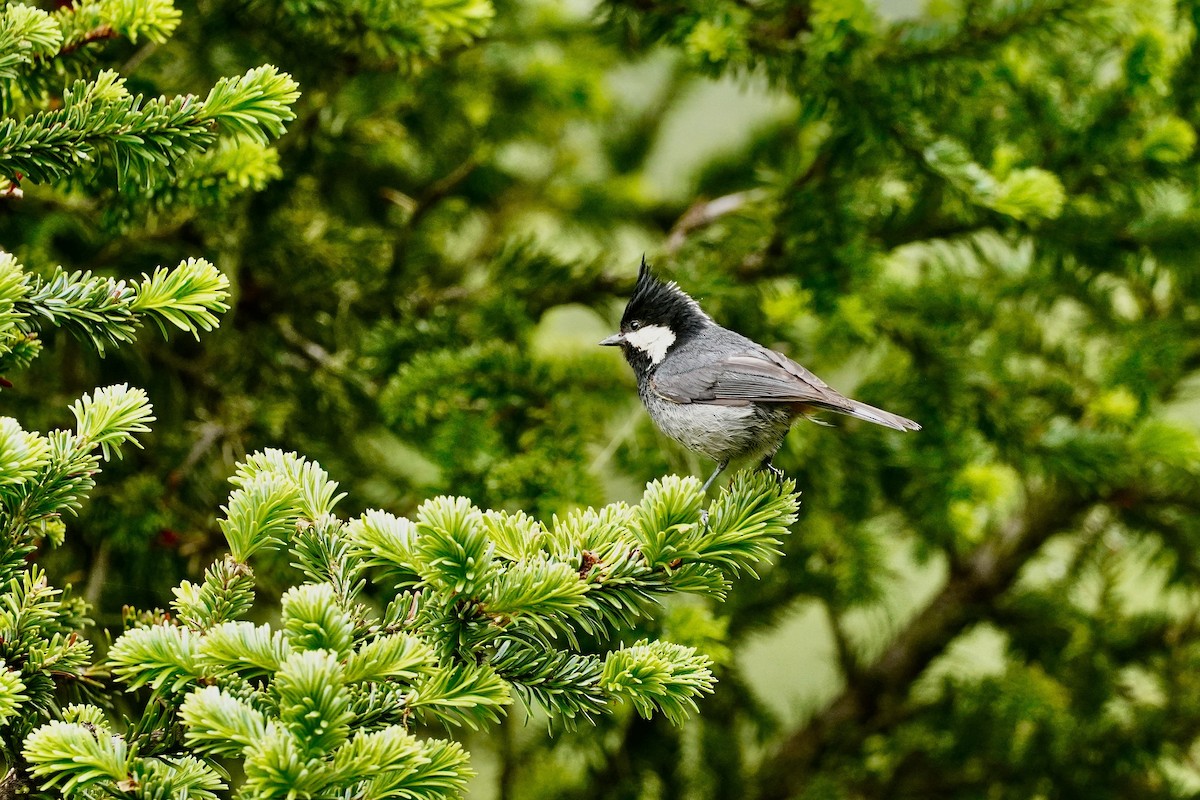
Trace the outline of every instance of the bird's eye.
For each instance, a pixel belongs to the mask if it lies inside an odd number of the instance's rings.
[[[636,331],[642,327],[642,322],[638,320],[634,320],[628,326],[630,331]]]

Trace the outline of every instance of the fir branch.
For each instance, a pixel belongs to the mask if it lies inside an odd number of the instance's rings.
[[[248,565],[237,561],[230,554],[206,568],[204,581],[198,586],[186,580],[173,590],[175,596],[172,605],[182,622],[195,630],[209,629],[220,623],[234,620],[250,609],[254,601],[254,572]]]
[[[330,480],[326,471],[318,464],[295,454],[270,448],[250,455],[240,464],[234,476],[230,478],[230,483],[240,488],[260,475],[272,475],[285,481],[293,487],[299,499],[298,511],[310,521],[318,521],[332,513],[334,506],[346,495],[337,492],[338,483]]]
[[[423,760],[426,745],[399,726],[391,726],[380,731],[355,733],[345,745],[339,748],[334,758],[330,776],[332,782],[360,782],[363,776],[393,773],[411,774]]]
[[[290,795],[296,797],[312,797],[329,785],[330,779],[328,763],[318,758],[305,758],[301,744],[285,727],[270,724],[262,738],[252,743],[245,751],[244,771],[246,778],[240,793],[249,800],[269,800]]]
[[[716,567],[735,576],[745,570],[754,575],[753,565],[781,554],[781,537],[789,532],[788,527],[797,520],[798,498],[794,480],[778,481],[767,472],[743,472],[735,476],[728,489],[715,500],[710,510],[709,527],[695,542],[696,561]]]
[[[52,635],[63,632],[58,620],[64,611],[60,599],[63,591],[48,585],[44,571],[35,566],[20,575],[9,580],[0,594],[0,644],[7,663],[24,667],[37,659],[32,656],[34,649],[48,641]]]
[[[298,506],[300,497],[296,486],[284,478],[264,473],[242,483],[230,496],[228,505],[222,508],[226,516],[218,523],[229,545],[233,559],[243,563],[258,549],[277,547],[285,541],[299,518]]]
[[[459,743],[445,740],[431,740],[426,742],[420,756],[411,767],[403,769],[393,769],[369,780],[361,790],[363,800],[384,800],[395,797],[414,797],[453,798],[462,796],[469,778],[475,773],[467,766],[468,756]]]
[[[671,475],[652,482],[648,485],[642,501],[634,510],[633,529],[643,556],[650,568],[660,568],[695,557],[694,542],[700,527],[700,507],[703,500],[699,480],[691,476],[683,477]]]
[[[408,707],[428,718],[448,724],[463,725],[476,729],[484,724],[498,721],[502,709],[511,703],[508,686],[492,668],[486,665],[476,667],[463,664],[453,666],[443,665],[418,683],[409,699]]]
[[[275,676],[272,687],[274,696],[278,699],[280,720],[290,730],[305,758],[323,757],[347,741],[354,716],[351,710],[351,697],[347,689],[343,667],[335,654],[319,649],[297,651],[287,657]]]
[[[664,570],[666,574],[665,579],[671,590],[712,597],[718,600],[725,600],[731,587],[730,579],[718,568],[711,565],[695,561],[690,561]],[[748,569],[753,575],[753,570]]]
[[[564,562],[550,560],[543,554],[516,562],[499,574],[483,601],[483,611],[501,623],[518,617],[538,626],[560,624],[574,617],[577,610],[588,605],[585,596],[588,586],[580,578],[577,568]]]
[[[26,692],[26,684],[21,678],[20,672],[8,669],[2,660],[0,660],[0,726],[6,725],[9,718],[13,716],[24,702],[31,698]]]
[[[378,731],[394,726],[407,726],[411,720],[411,712],[407,706],[409,688],[407,684],[387,682],[348,683],[352,699],[352,705],[355,715],[355,728],[361,731]]]
[[[280,73],[274,66],[265,65],[254,69],[239,77],[221,79],[210,91],[206,99],[199,107],[200,120],[215,122],[221,127],[236,135],[242,136],[263,145],[283,134],[286,123],[295,117],[290,107],[299,96],[298,85],[285,73]]]
[[[325,517],[321,522],[307,525],[301,523],[292,538],[292,551],[296,560],[291,564],[312,581],[330,585],[339,603],[347,607],[366,585],[363,575],[367,566],[357,557],[341,523]]]
[[[795,514],[795,496],[764,477],[734,481],[735,498],[718,500],[712,529],[701,534],[697,480],[669,478],[652,484],[636,509],[619,504],[558,519],[549,533],[527,516],[483,513],[463,498],[437,498],[420,506],[414,523],[372,511],[345,527],[331,514],[337,487],[319,466],[291,454],[267,450],[239,465],[222,526],[233,552],[209,568],[202,586],[184,582],[176,592],[176,610],[189,627],[161,623],[128,631],[111,646],[108,663],[117,679],[131,688],[149,686],[167,704],[179,702],[185,742],[199,754],[242,759],[245,797],[274,797],[284,790],[322,796],[381,797],[458,789],[469,774],[461,748],[438,740],[415,743],[403,729],[412,717],[475,728],[497,722],[515,691],[571,725],[605,711],[613,700],[626,699],[644,716],[657,710],[678,723],[713,686],[707,657],[672,643],[643,641],[600,657],[551,648],[547,637],[563,633],[576,647],[578,632],[600,633],[630,622],[656,593],[684,589],[724,590],[720,567],[733,571],[770,554]],[[253,598],[253,574],[243,560],[264,546],[284,544],[308,580],[284,592],[279,630],[229,618],[247,609]],[[343,587],[363,569],[363,556],[392,570],[410,567],[421,575],[421,592],[402,592],[379,622],[370,621],[364,608],[349,609],[349,595],[319,577],[344,575]],[[103,440],[100,429],[131,427],[130,415],[117,406],[104,418],[91,406],[80,413],[99,429],[84,428],[90,439]],[[164,767],[138,760],[129,773],[159,792]],[[214,774],[190,764],[181,784],[213,792]],[[642,548],[651,549],[668,562],[649,566]],[[496,558],[492,530],[503,540],[504,557]],[[61,761],[44,767],[64,781]],[[528,532],[538,548],[519,542]]]
[[[100,457],[85,443],[68,431],[54,431],[47,435],[48,455],[43,466],[35,476],[0,496],[6,512],[0,520],[0,527],[6,536],[13,539],[41,521],[79,507],[80,497],[94,486],[93,476],[100,467]]]
[[[46,437],[48,448],[45,462],[36,475],[0,495],[6,515],[0,519],[0,530],[10,537],[41,521],[78,506],[79,496],[94,485],[93,476],[99,469],[100,457],[93,452],[100,447],[106,458],[129,441],[137,445],[134,435],[147,430],[146,423],[154,420],[144,392],[119,385],[96,390],[92,395],[84,395],[71,409],[77,420],[78,432],[54,431]]]
[[[147,424],[155,420],[145,392],[138,388],[130,389],[123,384],[103,388],[83,396],[69,408],[77,420],[77,435],[81,441],[92,447],[100,446],[104,460],[109,460],[114,453],[120,458],[120,447],[128,442],[141,448],[134,434],[150,432]]]
[[[254,68],[243,76],[220,80],[204,102],[192,96],[143,100],[142,96],[129,96],[122,79],[109,70],[101,73],[94,82],[77,81],[64,92],[62,107],[18,120],[10,118],[0,120],[0,174],[11,178],[19,173],[36,183],[60,180],[105,153],[113,160],[121,183],[129,173],[148,188],[157,170],[173,174],[175,163],[188,153],[204,150],[215,141],[218,129],[262,143],[283,133],[285,123],[294,117],[289,107],[299,95],[294,82],[272,66]]]
[[[168,692],[176,693],[188,686],[202,674],[201,639],[188,628],[161,624],[127,631],[109,648],[108,661],[116,677],[133,689],[148,684],[154,691],[165,687]]]
[[[639,550],[630,545],[619,545],[610,549],[610,553],[602,553],[591,566],[586,579],[589,584],[587,596],[593,614],[579,619],[579,627],[587,634],[603,634],[631,628],[657,596],[668,590],[665,573],[650,570]]]
[[[197,758],[187,755],[158,758],[148,758],[136,759],[131,763],[128,777],[117,785],[135,797],[150,800],[166,800],[173,798],[192,800],[219,800],[221,796],[216,793],[227,788],[225,782],[213,766]]]
[[[36,476],[46,465],[50,456],[50,443],[45,437],[22,430],[16,420],[10,417],[0,417],[0,496],[11,495],[16,485],[20,485]]]
[[[20,335],[19,323],[25,318],[25,314],[17,309],[17,304],[24,300],[28,293],[27,278],[15,256],[0,250],[0,356],[12,348],[12,339]]]
[[[123,781],[129,773],[129,755],[123,738],[112,734],[106,728],[55,720],[44,725],[26,738],[22,753],[30,765],[30,772],[36,777],[43,779],[43,787],[48,790],[58,788],[66,796],[106,781],[117,782]]]
[[[425,503],[418,509],[416,521],[416,542],[419,572],[426,583],[452,595],[478,596],[497,573],[498,565],[493,556],[494,547],[487,538],[480,511],[464,498],[439,497]]]
[[[35,58],[49,56],[57,52],[62,44],[62,35],[56,21],[48,14],[40,9],[17,3],[11,3],[0,14],[0,81],[12,81],[20,76],[22,67],[31,63]]]
[[[347,657],[345,669],[345,678],[348,683],[363,681],[375,681],[395,679],[411,682],[424,674],[428,674],[434,664],[433,651],[417,637],[402,633],[395,633],[378,637],[364,644]]]
[[[228,279],[204,259],[187,259],[171,270],[159,267],[139,284],[93,275],[89,272],[68,273],[59,268],[48,281],[30,276],[20,298],[13,303],[13,312],[22,319],[41,319],[67,329],[75,336],[88,341],[103,355],[107,346],[133,342],[137,328],[145,317],[152,319],[166,336],[168,324],[198,336],[200,330],[210,331],[218,325],[216,315],[227,310]]]
[[[59,267],[48,281],[35,277],[30,280],[28,293],[16,307],[24,317],[43,319],[56,326],[65,328],[78,338],[88,341],[102,355],[107,346],[133,342],[136,325],[131,307],[136,295],[134,288],[125,282],[84,272],[67,273]]]
[[[90,44],[117,38],[119,33],[109,24],[102,24],[83,32],[79,33],[59,50],[57,55],[66,55]]]
[[[696,698],[703,694],[711,693],[715,682],[709,669],[710,659],[691,648],[662,641],[641,640],[630,647],[611,652],[605,659],[599,684],[602,689],[616,697],[629,700],[641,717],[648,718],[658,709],[675,724],[680,724],[692,712],[696,711]]]
[[[598,687],[602,671],[602,663],[600,657],[562,651],[534,638],[518,638],[508,635],[501,638],[490,661],[491,666],[509,682],[526,703],[536,702],[549,714],[562,719],[568,728],[573,728],[581,717],[589,721],[606,710],[607,695]]]
[[[146,276],[136,290],[130,309],[134,313],[141,312],[150,316],[166,337],[168,323],[179,329],[189,332],[198,339],[200,330],[211,331],[218,325],[216,314],[227,311],[228,279],[206,260],[192,258],[182,262],[172,271],[159,266],[151,276]]]
[[[201,645],[202,663],[215,674],[235,673],[247,678],[275,674],[292,651],[292,648],[282,631],[272,631],[269,625],[257,626],[250,622],[238,621],[219,624],[206,631]]]
[[[420,581],[416,552],[417,528],[412,521],[377,510],[369,510],[360,517],[349,522],[344,531],[356,553],[366,566],[384,569],[391,584],[399,590],[416,586]]]
[[[495,554],[499,557],[515,562],[538,555],[547,545],[547,535],[538,522],[521,511],[513,513],[503,511],[489,510],[484,512],[482,521],[488,536],[495,546]]]
[[[326,649],[341,658],[349,654],[353,640],[354,626],[349,614],[342,608],[330,584],[309,584],[291,587],[281,598],[282,613],[281,624],[292,646],[307,650]]]
[[[173,0],[75,0],[56,11],[55,18],[61,28],[63,41],[62,53],[67,53],[89,43],[119,36],[136,43],[140,37],[156,43],[166,42],[181,20],[181,12],[174,7]]]
[[[185,699],[180,709],[180,717],[186,726],[185,741],[200,754],[218,756],[237,756],[245,749],[263,740],[272,726],[259,711],[214,686],[209,686],[192,693]]]

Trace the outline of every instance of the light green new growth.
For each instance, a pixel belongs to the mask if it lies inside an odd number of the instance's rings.
[[[217,314],[227,311],[228,279],[204,259],[187,259],[171,270],[160,267],[137,282],[93,275],[89,272],[67,273],[59,267],[48,280],[25,272],[11,255],[0,251],[0,375],[26,364],[40,349],[37,332],[46,324],[65,328],[103,354],[108,346],[132,342],[141,323],[149,318],[166,334],[169,325],[197,336],[201,330],[208,331],[217,326]]]
[[[294,118],[291,107],[299,95],[295,81],[268,64],[217,82],[203,99],[192,95],[150,98],[128,93],[124,78],[109,69],[84,78],[74,55],[97,41],[119,37],[135,42],[142,38],[158,43],[167,40],[182,17],[170,0],[78,0],[51,13],[24,4],[10,4],[0,14],[0,127],[0,189],[19,196],[22,181],[38,183],[60,181],[104,160],[112,163],[121,190],[159,200],[185,195],[202,204],[223,187],[254,188],[279,175],[276,154],[265,146],[283,133],[285,123]],[[172,187],[163,183],[163,177],[177,178]]]
[[[147,431],[146,424],[153,421],[150,405],[143,391],[120,385],[100,389],[82,397],[71,409],[77,420],[76,432],[55,431],[46,436],[19,431],[10,421],[2,427],[8,432],[7,442],[22,440],[22,448],[12,448],[11,471],[0,479],[0,531],[17,537],[26,527],[76,506],[78,496],[91,488],[101,457],[93,451],[100,449],[105,461],[113,454],[119,455],[121,445],[136,441],[133,435]]]
[[[0,13],[0,80],[7,81],[17,78],[20,73],[19,68],[30,64],[35,58],[51,56],[58,51],[63,39],[61,30],[51,15],[39,9],[20,4],[11,4]]]
[[[54,720],[33,732],[25,741],[24,753],[31,763],[31,773],[45,779],[43,784],[47,790],[59,787],[64,795],[69,796],[75,791],[102,784],[116,784],[125,780],[130,771],[127,745],[122,737],[114,735],[104,726],[100,726]]]
[[[61,27],[64,47],[77,46],[100,34],[121,36],[135,43],[140,37],[156,43],[166,42],[183,17],[171,0],[76,0],[68,7],[59,9],[55,14],[55,20]]]
[[[624,700],[642,717],[658,713],[679,724],[714,687],[709,658],[691,647],[645,639],[599,653],[578,646],[584,633],[610,640],[661,597],[680,590],[722,596],[730,577],[772,558],[797,511],[793,486],[763,475],[740,475],[713,505],[708,526],[699,521],[703,497],[697,479],[670,477],[650,484],[640,504],[582,510],[545,527],[527,515],[482,511],[463,498],[439,497],[422,504],[411,521],[373,510],[347,523],[333,515],[338,487],[318,465],[292,454],[270,450],[252,455],[237,469],[222,528],[233,553],[212,565],[200,586],[185,582],[176,592],[175,617],[128,631],[113,644],[108,657],[114,676],[130,688],[149,687],[155,695],[147,714],[177,708],[185,743],[197,754],[240,761],[247,778],[235,796],[255,800],[285,796],[430,798],[458,796],[470,774],[466,753],[453,742],[417,737],[408,728],[415,721],[476,728],[497,722],[516,694],[569,725],[612,710]],[[40,729],[24,752],[48,786],[111,786],[117,767],[144,776],[150,792],[165,762],[112,746],[80,741],[77,728],[57,722]],[[286,547],[304,580],[284,593],[279,626],[241,621],[253,597],[253,572],[244,560],[267,547]],[[188,766],[197,790],[219,783],[216,769],[199,760]],[[358,600],[369,579],[389,607],[381,617]]]
[[[147,99],[127,91],[124,78],[109,70],[96,71],[86,53],[97,42],[113,38],[160,43],[172,34],[182,16],[170,0],[75,0],[51,12],[20,3],[3,4],[0,13],[0,196],[7,203],[21,203],[23,182],[60,184],[37,190],[66,204],[94,177],[120,193],[104,203],[115,211],[140,204],[208,204],[242,188],[256,188],[279,174],[276,153],[266,145],[282,134],[298,92],[294,80],[269,65],[217,81],[206,95]],[[0,746],[10,767],[24,744],[39,764],[7,775],[4,792],[29,793],[31,776],[40,778],[49,793],[91,797],[99,784],[118,796],[213,798],[226,784],[207,762],[113,734],[99,710],[83,706],[59,707],[63,694],[94,683],[91,642],[78,634],[89,623],[86,604],[47,584],[44,573],[26,561],[39,545],[60,545],[65,533],[62,514],[76,509],[105,461],[137,442],[154,418],[145,392],[122,384],[89,391],[71,406],[75,429],[37,433],[24,430],[17,420],[0,416],[0,733]],[[12,386],[10,376],[40,354],[44,329],[60,326],[104,355],[109,347],[130,343],[148,319],[164,333],[175,328],[195,335],[214,329],[227,306],[229,282],[209,261],[195,257],[132,279],[44,265],[27,271],[12,254],[0,251],[0,387]],[[164,692],[183,692],[212,661],[198,629],[157,627],[135,631],[121,641],[117,653],[138,654],[142,669],[130,678]],[[209,628],[248,610],[253,600],[253,574],[243,565],[228,559],[212,566],[202,587],[180,586],[180,607],[204,609],[204,616],[181,615],[184,621]]]
[[[130,175],[147,188],[156,176],[173,172],[173,164],[189,153],[202,150],[214,143],[220,130],[262,143],[283,133],[283,124],[294,117],[289,107],[299,95],[295,82],[269,65],[248,71],[243,77],[220,80],[203,102],[192,96],[148,99],[128,94],[122,78],[112,71],[102,71],[93,82],[77,81],[63,93],[62,107],[18,120],[11,118],[0,120],[0,174],[41,182],[61,180],[106,152],[114,162],[120,182]]]
[[[62,513],[75,509],[91,487],[102,462],[119,456],[126,445],[141,447],[137,439],[155,419],[145,391],[122,384],[97,389],[70,405],[76,428],[43,434],[25,431],[15,419],[0,416],[0,540],[6,544],[0,551],[0,630],[10,666],[0,673],[0,727],[11,741],[20,742],[33,727],[53,713],[56,683],[82,681],[91,664],[91,643],[76,632],[84,623],[86,607],[49,585],[39,568],[27,568],[26,558],[40,542],[61,543],[63,535]],[[59,271],[47,281],[24,272],[13,256],[0,252],[0,374],[24,365],[39,352],[38,331],[46,323],[65,327],[103,352],[105,345],[129,342],[143,319],[152,318],[165,333],[167,324],[195,333],[215,327],[217,313],[225,311],[227,280],[206,261],[191,258],[172,271],[160,268],[138,283]],[[134,774],[158,782],[168,796],[182,776],[193,775],[194,797],[212,796],[211,789],[223,785],[194,759],[128,764],[123,742],[111,745],[98,739],[78,722],[56,721],[52,740],[66,739],[80,746],[71,761],[80,771],[63,781],[62,791],[82,790],[96,782]],[[184,658],[186,641],[156,642],[148,680],[160,685],[170,679],[169,664]],[[46,734],[30,740],[31,752],[42,752]]]
[[[25,692],[25,686],[19,672],[9,669],[0,661],[0,725],[6,724],[9,718],[16,713],[21,704],[30,698]]]

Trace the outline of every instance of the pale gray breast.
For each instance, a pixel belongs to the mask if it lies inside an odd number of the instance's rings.
[[[759,458],[777,449],[787,432],[794,416],[787,406],[753,404],[738,406],[676,403],[658,396],[647,384],[640,387],[640,393],[650,415],[660,430],[687,448],[717,461],[739,461]]]

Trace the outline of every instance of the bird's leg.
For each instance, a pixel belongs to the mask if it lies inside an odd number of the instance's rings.
[[[729,464],[728,460],[725,460],[718,463],[714,471],[701,487],[702,494],[706,493],[708,489]]]
[[[776,452],[771,452],[761,461],[756,471],[768,471],[774,475],[778,483],[782,485],[785,478],[785,472],[780,468],[771,463]]]
[[[729,464],[728,460],[718,461],[718,465],[714,471],[702,486],[701,491],[702,495],[706,493],[708,489]],[[700,520],[702,527],[708,528],[708,511],[706,508],[701,510],[700,515]]]

